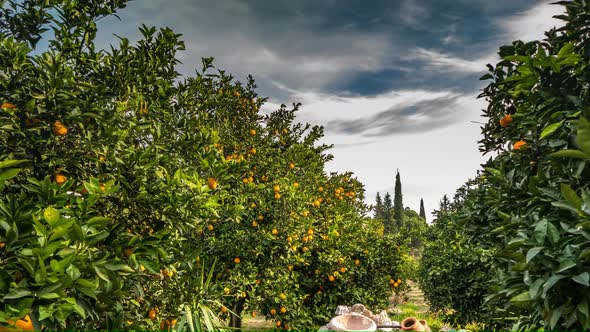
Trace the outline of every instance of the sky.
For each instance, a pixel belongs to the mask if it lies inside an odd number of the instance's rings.
[[[487,82],[478,80],[486,71],[486,63],[496,64],[498,47],[516,40],[530,41],[543,38],[546,30],[562,24],[551,16],[563,13],[563,7],[540,1],[524,0],[240,0],[135,0],[118,13],[120,20],[110,17],[99,22],[98,46],[116,43],[113,33],[134,40],[139,38],[139,25],[169,27],[182,36],[187,48],[178,56],[182,63],[177,69],[184,75],[193,76],[201,67],[201,57],[214,57],[216,67],[227,71],[243,82],[250,73],[257,81],[259,95],[270,98],[262,110],[268,113],[283,104],[303,103],[296,121],[324,125],[325,133],[322,143],[335,144],[329,152],[335,157],[327,166],[327,171],[352,171],[365,186],[367,204],[373,204],[377,192],[393,194],[396,170],[401,174],[404,205],[418,211],[420,199],[424,199],[428,220],[444,194],[452,195],[466,180],[475,176],[482,163],[490,157],[479,153],[477,142],[480,138],[481,114],[487,102],[476,97]]]

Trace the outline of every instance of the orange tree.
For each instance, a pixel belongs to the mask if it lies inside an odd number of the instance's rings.
[[[95,50],[96,21],[125,6],[125,1],[25,1],[7,1],[1,12],[0,37],[0,124],[0,260],[4,269],[0,272],[0,324],[17,326],[31,320],[32,327],[133,328],[173,327],[185,305],[195,303],[196,297],[224,315],[232,308],[233,325],[239,325],[239,313],[246,306],[274,320],[278,328],[309,326],[326,320],[337,304],[356,302],[385,306],[395,278],[400,255],[395,238],[382,236],[382,228],[364,217],[362,185],[348,174],[324,174],[324,163],[332,157],[323,153],[328,146],[314,146],[322,134],[321,128],[294,123],[294,111],[284,107],[267,116],[258,111],[264,100],[256,95],[253,79],[243,85],[222,72],[211,74],[211,59],[203,59],[203,74],[180,81],[174,54],[185,46],[170,29],[140,28],[143,38],[134,46],[124,39],[109,51]],[[196,274],[216,259],[213,288],[195,295]],[[31,51],[48,26],[55,33],[45,50]]]
[[[469,205],[469,201],[479,187],[479,179],[470,181],[458,189],[454,198],[451,202],[446,197],[441,201],[439,209],[435,213],[435,219],[425,232],[424,247],[420,262],[418,281],[431,311],[438,313],[440,318],[456,327],[464,326],[470,323],[485,323],[486,328],[503,327],[494,325],[494,319],[493,305],[485,301],[490,283],[491,276],[494,272],[491,255],[492,250],[480,247],[466,236],[465,231],[458,221],[461,209]]]
[[[244,308],[273,320],[278,328],[309,327],[326,321],[339,303],[365,302],[386,308],[391,276],[396,275],[400,254],[398,249],[386,251],[398,239],[383,236],[381,226],[362,216],[364,210],[362,185],[348,174],[324,174],[324,163],[332,157],[324,154],[326,146],[314,146],[322,134],[322,128],[293,123],[297,105],[290,111],[284,106],[267,116],[258,115],[258,100],[251,90],[243,89],[240,84],[230,85],[226,76],[222,73],[199,76],[189,83],[205,93],[217,92],[208,104],[208,118],[215,127],[220,139],[216,146],[228,168],[216,175],[221,203],[218,216],[202,220],[199,240],[204,256],[217,258],[222,262],[217,276],[225,294],[223,313],[231,318],[231,325],[239,328]],[[250,81],[246,88],[255,85]]]
[[[590,303],[590,234],[588,230],[590,214],[590,170],[587,163],[590,158],[590,121],[588,86],[589,59],[587,34],[590,5],[585,1],[560,1],[567,13],[558,17],[566,24],[561,28],[547,32],[545,40],[526,43],[519,41],[500,48],[501,61],[481,79],[492,79],[481,95],[490,102],[484,115],[490,120],[483,128],[484,138],[480,141],[482,152],[496,152],[497,156],[485,164],[485,173],[480,177],[481,183],[455,220],[457,226],[463,227],[478,245],[490,250],[493,255],[493,268],[498,273],[492,281],[489,299],[497,304],[496,315],[506,318],[502,323],[515,329],[569,329],[580,330],[590,328],[590,317],[588,307]]]
[[[207,148],[215,142],[215,131],[204,126],[197,105],[178,107],[181,92],[172,84],[176,78],[174,53],[184,45],[170,30],[141,29],[144,38],[134,47],[125,40],[110,53],[95,50],[92,43],[96,20],[124,6],[124,2],[26,1],[17,4],[12,2],[2,12],[4,25],[0,33],[2,88],[0,158],[3,162],[0,236],[2,269],[0,323],[11,325],[21,317],[32,317],[33,326],[96,328],[130,327],[151,328],[159,325],[161,319],[175,319],[179,312],[178,304],[192,300],[192,290],[186,286],[192,282],[196,243],[188,240],[196,232],[195,220],[216,214],[217,197],[206,181],[224,166],[215,151]],[[51,22],[55,35],[46,50],[33,56],[30,47],[37,39],[34,33]]]

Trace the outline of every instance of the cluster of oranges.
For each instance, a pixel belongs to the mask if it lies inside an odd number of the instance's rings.
[[[242,180],[243,183],[246,184],[253,183],[254,179],[252,175],[247,176],[249,177],[244,177]]]
[[[505,114],[499,121],[500,126],[504,128],[508,127],[513,121],[513,118],[511,114]],[[525,141],[521,140],[517,141],[513,144],[513,150],[520,150],[526,146],[527,144]]]
[[[344,197],[353,198],[355,195],[356,194],[352,191],[345,192],[345,189],[341,187],[340,187],[335,190],[335,197],[340,200],[343,200],[343,196],[342,195],[346,196]]]
[[[176,325],[177,321],[176,319],[168,320],[170,319],[165,319],[160,322],[160,331],[166,331],[170,330]]]
[[[226,162],[234,161],[237,162],[241,162],[245,160],[244,156],[240,154],[232,153],[234,154],[229,155],[225,157]]]
[[[396,288],[401,284],[401,279],[398,278],[397,280],[391,279],[389,281],[391,287]]]

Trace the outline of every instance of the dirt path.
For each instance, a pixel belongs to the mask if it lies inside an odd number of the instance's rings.
[[[405,318],[410,317],[414,317],[426,320],[432,330],[438,330],[445,325],[439,320],[437,316],[431,313],[430,313],[428,305],[424,298],[424,294],[419,288],[418,284],[410,281],[409,283],[410,289],[406,297],[408,301],[394,305],[390,312],[395,313],[389,316],[393,320],[400,322]]]
[[[253,318],[248,314],[243,318],[242,325],[242,330],[245,331],[262,331],[273,330],[274,326],[272,322],[270,321],[266,321],[264,317],[259,317]]]
[[[412,303],[416,305],[416,314],[423,315],[429,313],[429,307],[424,298],[424,294],[415,282],[410,282],[411,291],[408,294],[408,303]]]

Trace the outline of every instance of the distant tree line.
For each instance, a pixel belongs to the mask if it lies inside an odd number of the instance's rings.
[[[383,223],[383,229],[385,234],[394,233],[399,233],[407,238],[409,246],[416,249],[422,247],[422,238],[427,228],[426,218],[423,199],[420,200],[420,214],[412,210],[408,207],[403,207],[403,197],[401,179],[399,171],[397,171],[395,179],[393,202],[389,192],[386,192],[382,199],[380,192],[376,196],[376,203],[374,207],[374,219],[380,219]]]

